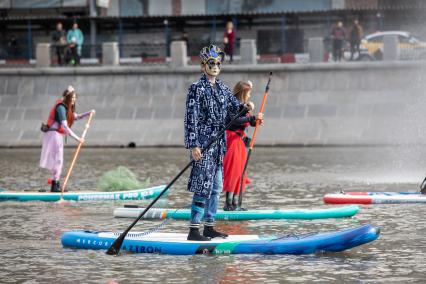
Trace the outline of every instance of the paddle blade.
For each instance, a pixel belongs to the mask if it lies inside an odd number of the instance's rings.
[[[421,182],[420,189],[422,194],[426,194],[426,176],[425,178],[422,183]]]
[[[68,203],[62,198],[61,197],[59,201],[58,199],[58,203],[60,204],[63,204]]]
[[[125,236],[126,236],[125,234],[121,234],[114,242],[109,248],[106,253],[106,254],[111,255],[118,255],[120,251],[120,249],[124,241]]]

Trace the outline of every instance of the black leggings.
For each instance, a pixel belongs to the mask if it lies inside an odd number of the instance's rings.
[[[336,61],[341,61],[342,57],[342,54],[343,40],[339,39],[334,39],[333,42],[333,60]]]

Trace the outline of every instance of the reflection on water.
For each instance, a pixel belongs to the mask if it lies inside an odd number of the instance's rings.
[[[128,219],[113,219],[112,214],[114,208],[128,204],[148,204],[135,201],[117,201],[113,202],[73,202],[64,204],[33,202],[1,202],[0,249],[2,253],[2,263],[0,267],[0,282],[11,283],[31,280],[42,283],[69,283],[84,282],[105,283],[112,280],[121,283],[137,282],[202,283],[231,282],[266,282],[275,283],[287,281],[378,282],[388,281],[401,282],[405,281],[420,282],[425,278],[426,225],[423,219],[424,204],[363,206],[360,214],[352,218],[308,221],[265,220],[236,222],[217,222],[220,229],[239,234],[284,234],[341,229],[365,223],[372,223],[381,227],[382,233],[377,241],[342,253],[301,256],[234,255],[228,256],[181,256],[124,254],[119,257],[108,256],[102,251],[86,251],[61,248],[60,235],[65,231],[76,229],[109,230],[124,230],[132,221]],[[399,148],[258,148],[253,152],[248,171],[253,183],[244,196],[244,205],[249,208],[319,208],[332,206],[322,204],[323,194],[343,190],[398,191],[415,191],[423,177],[424,162],[398,158]],[[186,164],[187,155],[183,149],[152,148],[148,149],[83,149],[68,185],[69,190],[93,190],[97,179],[106,171],[124,165],[139,175],[141,181],[150,176],[153,185],[166,184]],[[0,187],[18,191],[48,188],[46,181],[49,173],[38,168],[39,149],[0,149]],[[187,207],[192,197],[185,191],[186,174],[171,189],[168,204],[173,207]],[[187,221],[171,221],[164,227],[163,232],[187,232]],[[138,223],[134,230],[145,231],[158,225],[160,221],[144,221]],[[67,162],[73,151],[67,149]]]

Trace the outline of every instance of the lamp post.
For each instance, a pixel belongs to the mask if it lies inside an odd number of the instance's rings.
[[[379,12],[378,11],[376,15],[377,21],[378,31],[383,31],[383,15]]]
[[[90,42],[91,46],[90,51],[90,57],[92,58],[96,58],[96,51],[95,47],[96,43],[96,36],[97,32],[96,25],[96,19],[97,15],[96,6],[95,0],[90,0]]]
[[[165,35],[166,51],[166,57],[170,57],[170,35],[169,22],[166,18],[163,23],[164,23],[165,29]]]
[[[28,20],[27,29],[27,35],[28,53],[28,58],[29,62],[31,60],[33,56],[32,51],[33,46],[32,29],[32,25],[31,20]]]

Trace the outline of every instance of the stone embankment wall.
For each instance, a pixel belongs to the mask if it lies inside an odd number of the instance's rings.
[[[274,73],[265,112],[265,124],[259,132],[257,145],[347,145],[424,143],[426,136],[426,62],[381,62],[377,63],[360,63],[285,65],[224,65],[221,77],[231,88],[238,80],[251,80],[254,84],[252,98],[259,107],[269,71]],[[134,142],[138,146],[183,146],[183,120],[186,95],[189,85],[200,77],[199,66],[180,68],[159,67],[105,67],[0,69],[0,146],[37,146],[41,144],[42,134],[39,129],[41,122],[46,120],[51,106],[69,84],[73,85],[78,93],[77,111],[80,112],[95,108],[97,112],[87,135],[87,144],[93,146],[119,146]],[[76,122],[74,129],[80,134],[86,123]]]

